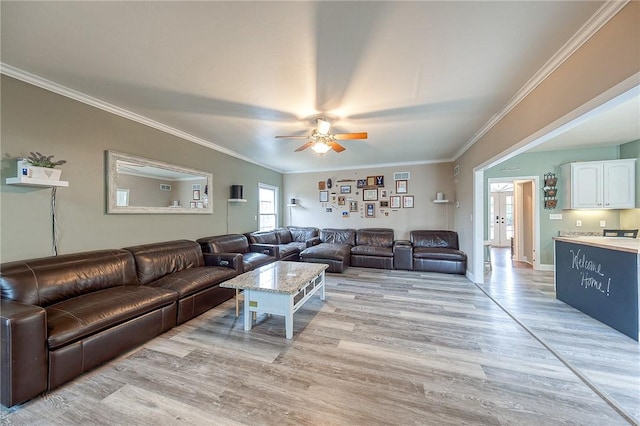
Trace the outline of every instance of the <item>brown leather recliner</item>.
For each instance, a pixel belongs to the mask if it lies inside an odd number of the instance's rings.
[[[385,269],[393,269],[394,265],[394,254],[393,250],[394,240],[394,230],[389,228],[365,228],[356,230],[356,244],[351,250],[351,266]]]
[[[413,247],[413,269],[417,271],[439,272],[465,275],[466,271],[467,254],[459,250],[458,239],[458,235],[455,231],[435,230],[416,230],[410,232],[410,241]]]
[[[124,248],[133,254],[136,264],[136,270],[140,284],[152,287],[169,289],[178,293],[179,297],[177,308],[177,324],[181,324],[202,313],[233,297],[235,293],[233,289],[219,287],[219,284],[241,273],[241,256],[237,254],[219,255],[203,254],[198,242],[187,240],[172,241],[140,245]]]
[[[247,272],[256,268],[276,261],[278,256],[277,248],[269,245],[249,244],[247,237],[241,234],[226,234],[228,235],[211,236],[198,239],[197,241],[201,246],[203,253],[222,254],[242,254],[242,268],[241,272]]]
[[[286,227],[288,228],[278,228],[268,231],[257,231],[245,234],[252,245],[260,245],[262,244],[277,247],[276,254],[277,260],[288,261],[298,261],[300,252],[311,245],[311,240],[318,236],[319,228]]]

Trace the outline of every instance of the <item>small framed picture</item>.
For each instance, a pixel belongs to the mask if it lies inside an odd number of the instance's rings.
[[[192,190],[201,190],[201,184],[192,184]]]
[[[414,206],[414,196],[412,195],[402,196],[403,206],[403,208],[413,208]]]
[[[196,208],[204,208],[204,203],[202,201],[198,201],[196,204]]]
[[[380,175],[382,176],[375,176],[375,185],[381,187],[385,186],[384,185],[384,176]]]
[[[377,201],[378,199],[378,190],[376,189],[364,189],[363,192],[363,201]]]
[[[351,185],[341,185],[340,188],[340,193],[343,194],[350,194],[351,192]]]
[[[366,203],[365,206],[365,217],[370,218],[374,218],[375,216],[375,204],[373,203]]]
[[[342,211],[342,217],[344,218],[348,218],[349,216],[349,212],[347,211]]]
[[[357,212],[358,210],[358,202],[356,201],[350,201],[349,204],[349,211],[352,212]]]
[[[380,197],[383,198],[387,198],[388,194],[388,191],[383,189],[383,190],[380,191]]]
[[[399,196],[391,196],[390,199],[390,207],[393,208],[400,208],[401,206],[401,197]]]
[[[389,206],[389,201],[385,201],[387,200],[383,201],[380,201],[380,208],[388,208]]]
[[[324,181],[319,181],[318,184],[318,189],[321,190],[325,190],[326,188],[326,182]]]
[[[200,200],[200,190],[193,190],[193,200]]]
[[[345,196],[338,196],[338,205],[345,205],[346,201]]]
[[[190,204],[190,208],[196,208],[196,201],[191,201]]]
[[[322,202],[328,202],[329,200],[329,191],[324,190],[319,192],[319,201]]]
[[[365,179],[360,179],[358,180],[357,181],[357,188],[363,188],[367,186],[367,180]]]
[[[408,191],[407,180],[397,180],[396,183],[396,193],[400,194],[407,193]]]

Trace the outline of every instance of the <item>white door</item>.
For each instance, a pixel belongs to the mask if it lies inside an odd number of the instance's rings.
[[[511,239],[514,235],[514,201],[513,190],[500,192],[491,191],[489,201],[489,238],[493,247],[510,247],[511,243]],[[511,184],[511,189],[514,187]]]

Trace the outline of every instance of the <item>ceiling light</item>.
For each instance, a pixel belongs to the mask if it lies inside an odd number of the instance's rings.
[[[327,152],[331,149],[331,147],[325,143],[321,141],[318,141],[311,146],[311,149],[315,151],[317,153],[321,155],[325,154]]]

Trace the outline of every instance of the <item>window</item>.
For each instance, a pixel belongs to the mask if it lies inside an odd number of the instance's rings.
[[[116,189],[116,206],[129,206],[129,189]]]
[[[259,183],[259,222],[258,227],[260,231],[265,231],[275,229],[278,222],[278,216],[277,218],[278,211],[277,207],[278,203],[278,188],[270,185]]]

